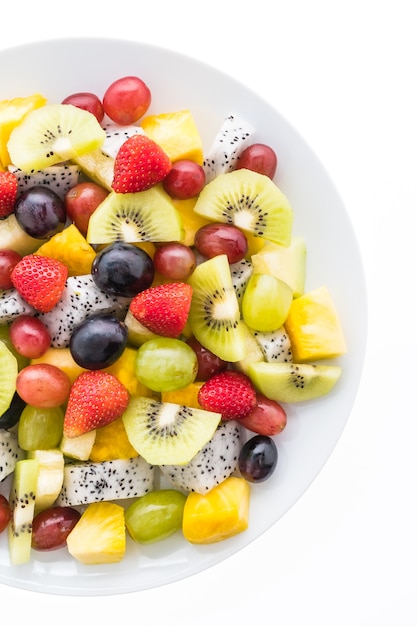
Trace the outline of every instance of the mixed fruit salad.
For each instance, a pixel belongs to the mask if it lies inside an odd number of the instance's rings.
[[[251,492],[278,470],[279,435],[287,424],[287,404],[318,400],[333,390],[343,371],[334,359],[347,351],[343,330],[331,293],[324,284],[305,291],[307,250],[303,237],[293,234],[293,208],[275,181],[280,168],[274,147],[256,141],[256,129],[236,112],[225,114],[209,147],[204,146],[191,110],[152,112],[152,89],[138,76],[124,76],[110,84],[102,97],[88,92],[65,94],[61,103],[51,102],[41,93],[0,101],[0,532],[7,536],[11,565],[17,566],[36,558],[36,552],[64,549],[81,564],[107,564],[124,559],[128,535],[139,544],[161,541],[177,532],[194,544],[221,542],[248,529]]]

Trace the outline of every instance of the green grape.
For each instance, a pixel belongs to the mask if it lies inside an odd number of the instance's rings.
[[[21,414],[18,426],[18,442],[20,447],[24,450],[51,449],[59,446],[62,438],[63,432],[64,411],[61,407],[45,408],[39,408],[27,405]]]
[[[264,332],[268,332],[276,330],[282,326],[286,319],[293,299],[293,293],[291,287],[283,281],[272,275],[264,274],[253,274],[249,280],[242,299],[242,313],[245,323],[250,327],[256,330]]]
[[[168,537],[181,529],[182,525],[183,511],[186,499],[186,496],[181,492],[171,489],[165,489],[151,492],[137,499],[126,509],[125,516],[127,530],[132,538],[139,543],[151,543],[159,541]]]
[[[140,382],[151,390],[160,392],[180,389],[190,384],[195,380],[198,369],[198,362],[196,353],[189,345],[178,339],[162,337],[155,337],[145,342],[138,350],[136,360],[136,375]]]

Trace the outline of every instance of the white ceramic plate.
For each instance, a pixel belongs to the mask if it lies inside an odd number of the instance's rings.
[[[249,530],[233,538],[214,545],[194,546],[184,542],[180,533],[160,543],[149,546],[138,546],[129,540],[127,556],[121,563],[102,566],[82,566],[69,557],[65,549],[43,554],[34,552],[30,563],[15,567],[10,566],[5,532],[0,537],[0,583],[29,590],[67,595],[105,595],[131,592],[159,586],[193,575],[241,550],[279,520],[306,490],[325,463],[337,442],[349,416],[359,383],[364,359],[367,327],[366,289],[360,255],[349,217],[335,187],[310,147],[276,110],[248,88],[221,72],[191,59],[170,51],[133,42],[93,38],[50,41],[23,46],[0,53],[1,78],[0,100],[41,91],[50,101],[60,102],[67,94],[78,91],[91,91],[101,95],[109,84],[119,77],[132,74],[141,76],[150,86],[153,98],[150,112],[160,113],[187,108],[192,111],[201,132],[204,143],[208,147],[223,118],[230,112],[238,112],[257,128],[257,140],[271,144],[278,152],[279,166],[276,181],[290,200],[295,213],[294,233],[305,236],[308,250],[307,289],[327,284],[333,296],[341,316],[349,349],[349,353],[338,361],[343,366],[343,375],[334,391],[325,398],[288,408],[289,424],[277,439],[279,458],[277,470],[269,480],[252,488]]]

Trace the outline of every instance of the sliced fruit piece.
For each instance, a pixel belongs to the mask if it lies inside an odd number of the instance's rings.
[[[32,110],[36,109],[45,105],[47,101],[43,94],[36,93],[25,97],[19,97],[7,100],[0,101],[0,161],[4,168],[11,163],[7,146],[11,132],[18,125],[19,125],[27,113]]]
[[[113,122],[108,122],[102,125],[106,133],[106,138],[101,148],[102,152],[109,157],[115,158],[120,148],[127,139],[137,134],[144,134],[144,130],[139,126],[134,124],[128,125],[120,125]]]
[[[270,332],[276,330],[282,326],[286,319],[293,299],[292,289],[289,285],[280,279],[270,274],[262,274],[254,273],[250,277],[242,298],[242,312],[243,318],[249,328],[265,332]]]
[[[180,216],[183,227],[183,235],[181,241],[185,245],[190,246],[194,245],[195,235],[198,229],[211,222],[207,218],[197,215],[194,211],[194,207],[198,198],[193,198],[185,200],[171,199]]]
[[[290,338],[284,327],[283,326],[272,332],[251,331],[262,352],[264,359],[258,359],[261,360],[265,360],[269,362],[293,362],[293,357]]]
[[[163,403],[151,398],[135,397],[130,400],[127,410],[122,417],[129,441],[138,453],[151,464],[155,465],[170,464],[186,464],[202,448],[213,435],[220,421],[221,415],[217,413],[206,411],[172,403]]]
[[[340,366],[332,365],[299,364],[293,363],[277,363],[257,362],[249,365],[247,372],[258,391],[267,397],[278,402],[290,403],[311,400],[325,395],[331,391],[341,376],[342,370]]]
[[[66,373],[72,383],[80,374],[86,370],[76,363],[73,358],[69,348],[61,348],[49,347],[43,355],[30,361],[31,364],[48,363],[57,367]]]
[[[290,338],[294,360],[298,362],[308,362],[319,359],[331,358],[345,354],[347,350],[346,342],[340,318],[332,297],[327,287],[322,286],[307,293],[294,300],[291,305],[285,324],[285,328]]]
[[[136,295],[132,300],[129,309],[135,318],[152,332],[165,337],[175,338],[180,336],[184,329],[188,316],[192,295],[192,288],[189,284],[182,282],[175,282],[173,283],[167,283],[145,289]]]
[[[207,544],[222,541],[247,529],[249,521],[250,484],[242,478],[231,476],[223,482],[204,495],[192,492],[188,494],[183,513],[183,532],[185,539],[194,544]]]
[[[6,430],[3,424],[0,430],[0,483],[14,471],[17,461],[25,457],[25,453],[19,446],[17,434],[16,430]]]
[[[230,268],[226,255],[219,255],[198,265],[188,280],[193,289],[193,295],[188,320],[192,333],[202,345],[225,361],[233,362],[241,360],[245,355],[245,339],[236,292],[233,286]]]
[[[0,361],[1,365],[0,370],[0,415],[2,415],[9,407],[16,389],[16,381],[18,373],[18,361],[3,341],[0,340]]]
[[[38,461],[34,459],[22,459],[17,462],[15,468],[11,488],[9,501],[12,508],[12,518],[9,526],[8,537],[10,561],[12,565],[18,565],[26,563],[30,560],[31,551],[32,529],[32,525],[35,508],[37,480],[38,480],[39,465]]]
[[[156,337],[157,335],[141,324],[133,315],[129,309],[124,319],[124,322],[127,327],[128,331],[128,343],[135,347],[139,347],[148,340]]]
[[[48,104],[28,113],[20,124],[13,129],[10,135],[8,146],[9,153],[13,165],[24,171],[39,170],[92,151],[98,148],[103,144],[106,135],[94,115],[89,112],[72,105],[62,104]]]
[[[74,156],[72,160],[80,167],[85,176],[110,191],[112,190],[112,184],[114,172],[114,158],[104,154],[100,148],[81,155]]]
[[[287,247],[291,241],[293,218],[293,213],[290,203],[286,197],[273,181],[268,177],[246,169],[241,169],[217,176],[214,180],[207,184],[199,195],[194,209],[196,213],[214,221],[230,223],[259,237],[264,238]]]
[[[69,553],[78,561],[84,564],[89,565],[120,562],[126,553],[126,533],[124,508],[114,503],[108,502],[98,502],[89,504],[74,528],[67,537],[67,545]]]
[[[135,373],[137,352],[135,348],[127,346],[124,350],[120,358],[112,365],[104,370],[106,372],[113,375],[121,382],[131,395],[135,395],[148,396],[152,395],[150,390],[141,383],[137,378]]]
[[[288,247],[269,242],[260,250],[251,256],[252,263],[254,268],[254,272],[259,273],[271,274],[284,281],[292,288],[294,298],[298,297],[304,293],[306,272],[306,244],[304,238],[299,236],[294,236],[291,241]]]
[[[200,389],[203,384],[203,381],[194,381],[194,382],[180,389],[161,392],[161,401],[171,403],[188,406],[188,407],[201,409],[203,408],[198,401],[198,394]]]
[[[117,241],[131,242],[150,241],[154,242],[181,240],[183,234],[181,221],[179,215],[169,197],[160,187],[154,187],[145,191],[131,194],[119,194],[112,191],[103,202],[99,205],[90,218],[86,239],[90,244],[110,243]]]
[[[80,169],[77,165],[64,163],[66,164],[59,164],[40,170],[25,172],[13,165],[9,165],[8,169],[16,177],[18,184],[18,194],[19,196],[29,188],[39,185],[49,188],[53,191],[63,200],[69,189],[78,183]]]
[[[70,224],[67,228],[51,237],[48,241],[41,245],[35,253],[39,255],[57,259],[66,265],[68,269],[68,275],[71,276],[90,274],[92,263],[96,255],[94,249],[89,245],[84,237],[74,224]]]
[[[135,457],[137,455],[136,451],[131,445],[128,439],[124,425],[123,420],[119,418],[106,426],[97,429],[94,443],[89,457],[91,461],[98,462],[116,459],[127,459]]]
[[[39,464],[38,478],[36,488],[35,514],[50,507],[54,503],[60,492],[62,487],[64,476],[64,456],[61,450],[57,449],[50,449],[48,450],[35,450],[27,452],[27,458],[37,460]]]
[[[2,249],[11,249],[23,256],[35,252],[45,240],[34,238],[27,234],[22,228],[17,221],[15,214],[13,213],[1,222],[1,245]]]
[[[60,449],[65,457],[79,461],[87,461],[90,457],[90,456],[95,440],[97,430],[92,430],[76,437],[63,437],[60,444]]]
[[[141,126],[147,135],[159,144],[173,162],[182,159],[189,159],[201,164],[203,163],[203,147],[201,137],[192,114],[190,110],[186,109],[172,112],[150,115],[142,119]]]

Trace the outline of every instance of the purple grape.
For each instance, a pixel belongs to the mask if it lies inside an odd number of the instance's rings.
[[[89,318],[77,326],[74,330],[70,340],[70,352],[75,362],[82,367],[91,370],[96,370],[103,369],[110,366],[121,356],[127,343],[127,328],[124,323],[111,314],[97,314]]]
[[[65,204],[57,194],[52,190],[44,186],[39,185],[30,188],[24,192],[16,202],[15,211],[15,216],[17,221],[23,230],[29,235],[38,239],[48,239],[65,228],[66,216]]]
[[[94,259],[91,271],[92,277],[96,285],[108,294],[128,297],[132,297],[149,287],[152,283],[154,276],[154,266],[151,257],[143,250],[132,244],[123,242],[116,242],[108,246],[98,253]]]
[[[240,472],[243,478],[251,482],[256,483],[264,481],[272,475],[276,467],[278,459],[278,451],[275,443],[272,438],[262,435],[256,435],[250,439],[243,445],[239,455],[238,463]]]

